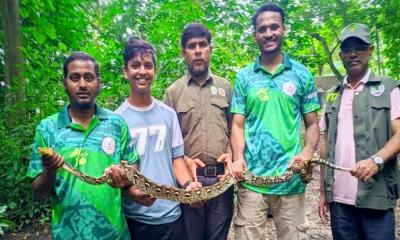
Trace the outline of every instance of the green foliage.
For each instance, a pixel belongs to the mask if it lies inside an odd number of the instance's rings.
[[[0,206],[0,236],[4,235],[4,231],[9,228],[11,228],[15,226],[15,224],[14,222],[9,220],[5,218],[5,214],[7,207],[8,206]]]
[[[129,86],[122,74],[123,59],[122,54],[124,43],[131,36],[143,37],[155,45],[157,52],[157,78],[152,88],[154,97],[162,99],[165,88],[185,73],[186,67],[180,52],[180,35],[186,25],[195,21],[203,22],[211,31],[213,36],[212,72],[227,78],[233,83],[238,70],[254,60],[259,53],[258,49],[253,40],[253,28],[251,24],[251,18],[257,8],[266,1],[204,1],[194,0],[178,1],[166,0],[162,1],[154,0],[143,1],[127,0],[116,1],[106,0],[99,1],[79,0],[20,0],[20,10],[22,42],[22,53],[24,58],[23,77],[26,81],[25,86],[11,86],[11,90],[16,92],[19,88],[24,87],[24,97],[14,105],[8,107],[4,102],[0,102],[0,175],[0,188],[3,192],[0,196],[0,206],[8,206],[8,210],[4,216],[21,226],[35,222],[46,222],[49,218],[49,203],[37,203],[33,201],[30,180],[24,177],[28,166],[35,127],[41,119],[58,111],[68,100],[63,87],[62,64],[65,56],[74,51],[86,51],[97,59],[101,66],[102,90],[97,102],[108,108],[114,109],[128,96]],[[399,61],[400,29],[400,2],[395,0],[322,0],[286,1],[276,1],[284,7],[287,17],[287,32],[284,49],[291,55],[308,66],[315,75],[326,74],[331,76],[332,70],[326,63],[331,58],[337,68],[344,74],[344,70],[338,56],[337,39],[341,29],[350,22],[363,22],[370,26],[374,34],[378,31],[380,38],[383,72],[395,77],[400,77]],[[3,62],[3,32],[0,32],[0,62]],[[328,53],[322,46],[320,41],[315,38],[316,33],[327,42]],[[0,84],[4,75],[3,64],[0,64]],[[0,97],[4,95],[5,87],[0,85]],[[377,63],[372,61],[373,70],[377,68]],[[25,113],[22,117],[20,109]]]

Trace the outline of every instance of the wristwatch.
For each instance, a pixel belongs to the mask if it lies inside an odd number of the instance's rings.
[[[378,167],[380,172],[383,168],[384,166],[384,161],[382,157],[377,155],[373,155],[372,157],[371,155],[371,158]]]

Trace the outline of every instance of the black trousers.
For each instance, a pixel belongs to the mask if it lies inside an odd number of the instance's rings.
[[[221,195],[213,199],[209,200],[200,208],[194,208],[187,204],[181,204],[183,215],[184,224],[186,232],[186,240],[222,240],[227,238],[233,214],[233,187],[232,187]],[[204,186],[208,186],[218,181],[218,177],[208,177],[198,176],[198,181],[202,183]]]
[[[126,218],[130,234],[132,240],[183,240],[183,225],[182,216],[174,222],[164,224],[154,225],[144,223],[136,221],[130,218]]]

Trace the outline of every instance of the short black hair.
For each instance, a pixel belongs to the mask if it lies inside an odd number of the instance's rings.
[[[156,65],[156,53],[155,49],[151,44],[144,40],[140,38],[136,37],[131,37],[126,43],[125,45],[123,57],[124,57],[124,66],[127,67],[128,62],[134,57],[138,54],[142,54],[147,53],[151,54],[154,65]]]
[[[207,39],[208,44],[211,44],[211,41],[212,37],[210,32],[207,28],[206,26],[205,26],[201,23],[196,22],[188,25],[183,31],[181,37],[181,45],[184,49],[186,44],[190,39],[198,37],[205,38]]]
[[[274,3],[269,3],[265,5],[264,5],[257,9],[257,10],[253,16],[252,19],[253,28],[255,29],[256,27],[256,21],[259,15],[264,12],[270,11],[274,12],[278,12],[281,16],[282,21],[283,25],[285,21],[285,14],[282,8],[278,5]]]
[[[97,77],[100,77],[99,65],[97,61],[92,56],[85,52],[74,52],[66,58],[63,64],[63,72],[64,78],[66,78],[68,74],[68,66],[71,62],[76,60],[85,61],[89,61],[93,62],[95,70]]]

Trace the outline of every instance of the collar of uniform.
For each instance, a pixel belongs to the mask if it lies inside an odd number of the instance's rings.
[[[363,77],[356,85],[357,86],[352,87],[348,82],[348,76],[346,76],[343,82],[343,85],[347,87],[354,88],[355,88],[361,84],[366,84],[368,82],[372,82],[381,81],[379,80],[374,78],[371,74],[371,70],[368,68],[367,72]]]
[[[283,60],[282,65],[283,63],[284,68],[290,69],[292,68],[292,64],[289,57],[286,53],[283,52]],[[261,61],[261,56],[262,55],[258,56],[254,65],[254,71],[256,72],[262,69],[263,69],[263,67]]]
[[[68,109],[70,105],[69,104],[63,108],[60,112],[58,116],[57,123],[58,128],[64,128],[68,126],[72,123],[71,117],[69,116]],[[95,115],[100,119],[98,120],[103,120],[108,118],[107,113],[106,111],[95,103]]]
[[[186,76],[187,85],[189,85],[191,83],[195,83],[195,82],[190,73],[187,73]],[[202,86],[204,86],[207,82],[211,82],[213,79],[213,73],[212,75],[211,70],[209,70],[208,73],[207,78],[205,79],[207,79]]]

